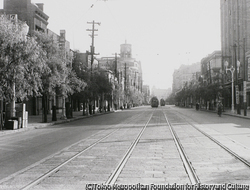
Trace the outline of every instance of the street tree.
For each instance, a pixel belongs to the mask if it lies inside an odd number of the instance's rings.
[[[86,83],[76,75],[75,71],[71,68],[70,59],[67,59],[64,55],[65,52],[59,46],[59,42],[52,37],[54,36],[49,36],[48,34],[41,32],[36,31],[32,34],[35,36],[38,43],[42,48],[45,53],[45,57],[44,55],[43,58],[46,64],[46,70],[42,74],[41,78],[43,87],[43,91],[41,92],[43,96],[44,116],[44,122],[47,122],[47,97],[50,95],[54,96],[56,95],[61,95],[64,99],[67,97],[72,95],[73,93],[83,91],[86,85]]]
[[[90,81],[91,71],[92,70],[88,69],[86,64],[82,63],[82,60],[76,55],[81,52],[77,51],[76,50],[75,55],[73,58],[72,64],[72,68],[75,72],[77,77],[84,81],[85,81],[86,85],[85,89],[79,92],[73,94],[74,100],[77,100],[78,104],[78,108],[80,108],[80,104],[82,103],[83,109],[83,115],[86,115],[86,106],[88,102],[88,100],[90,96],[90,89],[89,91]]]
[[[90,89],[92,95],[94,100],[98,100],[99,99],[101,100],[100,104],[103,109],[104,105],[104,101],[107,100],[108,102],[108,110],[110,107],[110,105],[112,97],[112,89],[113,89],[111,80],[109,78],[109,72],[105,70],[99,69],[95,70],[94,71],[92,77]]]
[[[43,60],[44,53],[41,48],[38,44],[33,37],[27,37],[27,30],[25,30],[26,23],[20,21],[12,22],[4,16],[0,20],[0,95],[7,103],[11,101],[11,110],[10,117],[15,117],[15,103],[16,99],[21,101],[25,99],[29,96],[38,95],[43,87],[41,79],[41,74],[46,70],[46,66]]]

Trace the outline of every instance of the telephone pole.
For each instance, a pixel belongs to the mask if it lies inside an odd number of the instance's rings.
[[[246,57],[245,53],[246,49],[246,40],[247,39],[243,38],[243,95],[244,111],[244,116],[247,116],[247,100],[246,85],[247,78],[248,68],[246,66]]]
[[[114,73],[116,78],[118,78],[119,73],[118,72],[118,65],[117,61],[118,63],[117,58],[117,53],[111,55],[115,55],[114,68]]]
[[[96,55],[98,54],[95,54],[94,43],[94,36],[98,36],[95,34],[95,31],[98,31],[98,29],[95,29],[95,25],[98,24],[98,25],[102,24],[99,22],[95,22],[94,20],[91,22],[87,22],[87,24],[92,24],[92,29],[87,29],[87,31],[91,31],[93,33],[89,35],[91,36],[90,37],[92,38],[92,43],[90,47],[91,59],[91,75],[92,73],[92,67],[94,59],[94,55]]]
[[[117,72],[117,53],[115,53],[115,77],[118,77]]]
[[[125,81],[124,80],[125,86],[125,90],[124,88],[125,92],[125,96],[126,107],[127,109],[127,98],[128,100],[127,93],[127,64],[125,61],[125,75],[124,73],[125,77],[124,75]]]
[[[90,79],[92,82],[92,70],[94,59],[94,55],[97,55],[95,54],[94,43],[94,36],[96,36],[98,35],[95,35],[95,31],[99,31],[96,29],[95,30],[95,26],[96,24],[100,25],[102,23],[98,22],[95,22],[94,20],[91,22],[87,22],[87,24],[92,24],[92,29],[87,29],[87,31],[91,31],[90,37],[92,38],[92,42],[90,47],[91,59],[91,74]],[[91,98],[90,97],[89,110],[90,115],[94,114],[95,112],[95,100]],[[93,100],[93,107],[92,105],[91,101],[92,102]]]
[[[238,77],[238,71],[239,73],[238,69],[239,69],[237,64],[238,60],[237,62],[237,57],[236,50],[237,46],[235,43],[233,47],[234,49],[234,55],[235,53],[234,57],[235,71],[235,80],[236,78],[235,86],[236,102],[236,104],[237,114],[241,114],[240,105],[239,96],[239,92]],[[234,80],[233,78],[232,80]]]

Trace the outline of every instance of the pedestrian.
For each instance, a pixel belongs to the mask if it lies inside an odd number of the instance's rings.
[[[197,101],[196,105],[196,109],[198,112],[199,108],[199,103]]]
[[[221,118],[223,103],[222,105],[221,101],[218,101],[217,108],[218,114]]]

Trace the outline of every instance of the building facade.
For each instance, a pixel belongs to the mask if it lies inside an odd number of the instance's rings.
[[[1,13],[4,14],[12,16],[13,20],[14,19],[18,19],[22,21],[25,21],[29,27],[29,31],[39,30],[40,31],[46,32],[48,23],[49,16],[47,15],[43,12],[44,4],[42,3],[36,3],[38,4],[31,3],[31,0],[4,0],[4,8]],[[16,18],[14,18],[15,16],[16,14]]]
[[[248,81],[250,80],[250,67],[249,69],[250,63],[250,27],[250,20],[248,19],[250,15],[250,0],[220,0],[221,12],[221,36],[222,66],[224,70],[225,82],[235,80],[236,90],[235,89],[236,96],[241,96],[235,99],[240,100],[239,104],[242,105],[244,101],[249,103],[250,85]],[[234,75],[234,79],[232,79],[230,71],[226,73],[225,64],[227,62],[230,68],[232,65],[235,69]],[[241,63],[238,69],[237,64]]]
[[[132,87],[141,91],[142,91],[142,80],[143,82],[142,75],[142,71],[141,62],[132,57],[132,48],[131,44],[127,44],[125,41],[125,44],[121,44],[120,47],[120,56],[121,57],[117,58],[117,72],[119,72],[120,77],[124,77],[125,87],[126,88]]]
[[[149,85],[144,85],[142,86],[143,98],[143,104],[147,105],[150,104],[150,89]]]
[[[166,100],[167,98],[171,93],[171,88],[167,89],[163,89],[157,88],[154,86],[153,85],[151,92],[151,96],[153,96],[151,97],[156,96],[159,100],[162,99]]]
[[[201,60],[201,77],[204,83],[206,81],[207,84],[211,84],[218,83],[222,84],[222,60],[221,51],[214,51],[214,52],[205,57]]]
[[[191,65],[181,65],[180,68],[175,70],[173,74],[173,80],[172,89],[172,93],[176,93],[180,91],[185,85],[187,83],[193,80],[194,79],[196,79],[196,74],[198,71],[199,73],[201,69],[200,62],[198,63],[194,63]]]
[[[37,30],[47,32],[47,28],[49,16],[44,13],[43,10],[43,4],[37,4],[31,3],[31,0],[4,0],[4,4],[3,8],[0,12],[2,14],[4,14],[12,20],[14,21],[17,20],[25,21],[29,28],[29,33],[33,33],[31,32]],[[30,116],[31,115],[36,115],[40,113],[41,113],[42,107],[42,98],[31,97],[26,103],[26,108]]]
[[[117,57],[116,66],[117,75],[118,79],[122,86],[122,90],[124,91],[125,97],[124,103],[127,104],[133,104],[129,96],[129,92],[133,90],[133,91],[138,93],[142,93],[143,80],[142,75],[142,71],[141,62],[132,57],[132,45],[125,42],[126,43],[120,45],[120,57]]]
[[[61,30],[59,35],[52,31],[47,28],[49,16],[43,12],[44,8],[44,3],[37,3],[35,4],[30,1],[32,0],[4,0],[4,4],[3,8],[0,12],[2,14],[4,14],[12,20],[20,20],[24,22],[29,26],[29,33],[32,33],[34,31],[40,31],[46,33],[51,36],[54,41],[58,43],[60,49],[64,60],[62,64],[66,64],[68,66],[72,66],[73,53],[70,48],[70,43],[66,39],[66,30]],[[26,104],[26,108],[30,116],[31,115],[38,115],[42,113],[43,107],[42,101],[42,97],[30,97],[28,101],[24,102]],[[60,104],[62,104],[62,98],[58,97],[52,97],[54,98],[49,97],[47,101],[48,105],[47,104],[48,111],[51,111],[52,105],[56,104],[58,108],[64,107]]]

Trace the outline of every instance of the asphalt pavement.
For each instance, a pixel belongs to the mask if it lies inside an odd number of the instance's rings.
[[[34,189],[74,189],[84,187],[86,182],[92,182],[99,184],[103,183],[118,164],[121,159],[135,137],[141,129],[142,124],[146,123],[150,113],[155,113],[149,125],[142,135],[140,141],[134,150],[118,179],[119,183],[143,183],[156,184],[173,183],[177,182],[186,184],[186,178],[181,174],[186,172],[181,169],[182,163],[175,158],[179,158],[174,142],[172,142],[163,115],[159,115],[161,111],[165,112],[169,117],[186,151],[199,176],[203,179],[202,183],[209,183],[222,184],[229,181],[240,184],[244,184],[249,181],[249,172],[244,164],[236,162],[235,158],[231,156],[189,125],[186,121],[208,134],[225,146],[246,160],[250,160],[249,125],[249,121],[244,119],[237,119],[230,116],[240,117],[244,117],[231,112],[230,110],[226,110],[220,119],[215,111],[208,113],[205,110],[197,111],[193,108],[182,108],[171,106],[156,109],[148,107],[139,107],[138,112],[130,111],[124,111],[120,114],[111,114],[90,119],[80,120],[71,124],[69,123],[62,127],[58,126],[44,128],[37,130],[32,130],[16,135],[3,136],[1,148],[3,149],[1,171],[8,171],[12,166],[15,158],[20,162],[21,157],[28,166],[20,164],[24,169],[14,169],[19,171],[6,178],[9,181],[0,181],[0,189],[6,187],[10,188],[12,184],[22,185],[22,183],[34,178],[39,175],[41,171],[48,170],[58,165],[58,161],[66,160],[75,152],[82,150],[98,139],[103,138],[113,130],[109,125],[117,126],[118,123],[122,127],[104,140],[75,160],[66,165],[54,173]],[[73,119],[85,118],[81,112],[75,113]],[[37,123],[33,119],[34,123],[29,122],[30,128],[34,128]],[[77,143],[69,141],[77,135]],[[38,128],[41,123],[41,117],[35,116],[38,120]],[[70,146],[61,146],[66,140]],[[33,160],[32,168],[30,160],[35,157],[39,161]],[[53,144],[60,145],[55,151]],[[59,118],[57,122],[67,122],[67,120],[61,120]],[[178,112],[181,117],[175,117]],[[48,118],[51,124],[56,124]],[[110,122],[111,119],[115,119],[115,122]],[[25,150],[32,154],[24,153]],[[246,118],[250,118],[249,112]],[[41,153],[48,155],[43,155],[41,160]],[[143,111],[147,114],[141,115]],[[98,121],[99,117],[103,119]],[[89,132],[93,134],[86,134]]]
[[[18,132],[27,131],[25,130],[35,129],[43,127],[48,127],[46,126],[54,125],[58,124],[65,123],[76,120],[85,118],[92,117],[96,116],[111,113],[115,111],[104,112],[100,113],[98,112],[92,115],[83,115],[83,111],[75,111],[74,113],[73,111],[73,116],[72,118],[64,119],[60,119],[61,115],[59,112],[57,115],[57,121],[52,121],[52,114],[48,114],[47,117],[47,123],[43,122],[43,115],[29,115],[28,118],[28,123],[26,128],[22,128],[14,130],[1,130],[0,132],[0,136],[7,134]]]
[[[83,112],[81,111],[76,111],[74,112],[73,113],[73,117],[68,119],[60,119],[60,113],[57,114],[57,121],[52,121],[52,114],[48,114],[47,119],[47,123],[43,122],[43,116],[41,115],[29,115],[28,117],[28,121],[27,128],[22,128],[15,130],[1,130],[0,132],[0,136],[3,135],[11,133],[23,131],[33,129],[44,127],[57,124],[64,123],[80,119],[96,116],[103,114],[111,113],[114,111],[100,113],[98,112],[92,115],[83,115]],[[226,115],[228,115],[241,118],[250,119],[250,111],[248,108],[246,111],[246,116],[244,116],[244,111],[245,110],[241,109],[241,114],[237,114],[237,112],[235,109],[233,113],[232,110],[228,109],[224,109],[223,113],[221,114]],[[198,111],[200,111],[217,112],[214,110],[210,110],[202,109]],[[191,109],[196,109],[194,108],[188,108]],[[115,110],[118,111],[122,111],[120,110]]]

